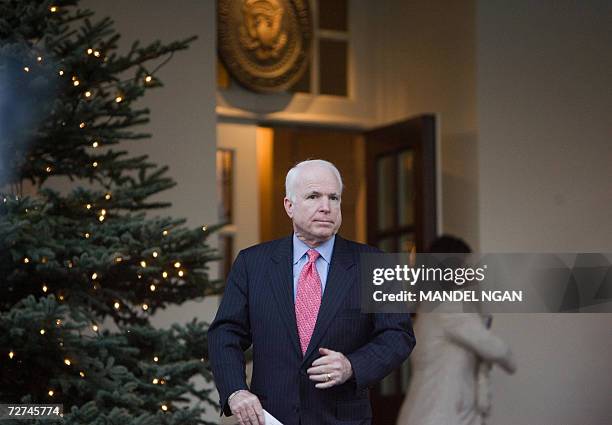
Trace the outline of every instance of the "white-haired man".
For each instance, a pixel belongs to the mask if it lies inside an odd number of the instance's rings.
[[[209,331],[209,355],[223,413],[236,416],[240,425],[264,425],[262,407],[286,425],[312,425],[371,424],[371,411],[368,388],[401,364],[416,345],[409,314],[366,314],[360,312],[359,254],[378,251],[371,247],[346,240],[337,235],[342,220],[341,209],[342,179],[336,167],[323,159],[300,162],[287,173],[285,209],[293,224],[293,234],[285,238],[257,245],[240,252],[232,268],[221,304]],[[244,351],[253,345],[253,374],[250,390],[246,384]]]

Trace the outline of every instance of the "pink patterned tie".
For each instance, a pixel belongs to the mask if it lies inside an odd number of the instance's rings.
[[[301,271],[298,281],[298,285],[295,306],[296,318],[301,348],[303,354],[305,354],[314,330],[321,302],[321,281],[315,263],[320,254],[315,249],[310,249],[307,253],[309,258],[308,261]]]

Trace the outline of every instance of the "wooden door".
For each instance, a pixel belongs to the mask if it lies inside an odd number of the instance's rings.
[[[300,161],[311,159],[323,159],[334,163],[341,172],[344,185],[342,196],[342,224],[338,234],[348,239],[365,242],[365,197],[364,150],[360,132],[354,130],[288,126],[270,127],[271,135],[269,142],[266,165],[260,164],[260,174],[265,174],[269,177],[260,186],[260,233],[262,242],[290,235],[292,231],[292,225],[283,207],[283,199],[285,192],[285,177],[290,168]]]
[[[436,212],[435,117],[431,115],[423,115],[415,118],[371,130],[365,133],[367,197],[367,243],[388,252],[423,252],[436,236]],[[406,391],[410,377],[409,360],[403,366],[389,375],[372,390],[373,425],[387,425],[394,424]]]

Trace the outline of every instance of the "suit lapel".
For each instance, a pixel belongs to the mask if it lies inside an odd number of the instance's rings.
[[[292,254],[293,250],[292,241],[292,236],[279,241],[278,246],[271,259],[270,276],[270,286],[276,300],[282,320],[287,327],[295,350],[301,355],[301,349],[299,343],[295,313],[293,289],[293,271]]]
[[[355,262],[353,253],[348,247],[346,242],[338,235],[336,235],[331,263],[327,278],[326,285],[316,323],[314,331],[307,350],[303,358],[303,364],[313,353],[314,349],[318,344],[320,340],[333,320],[350,287],[353,283],[353,274],[348,272]]]

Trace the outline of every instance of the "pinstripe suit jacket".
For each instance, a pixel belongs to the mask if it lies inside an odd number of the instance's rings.
[[[376,248],[346,240],[337,235],[322,302],[310,344],[304,356],[300,350],[294,307],[292,267],[292,236],[254,246],[240,252],[232,267],[220,307],[208,333],[210,363],[219,393],[223,414],[231,415],[227,400],[230,394],[239,389],[247,389],[244,351],[253,346],[253,373],[250,391],[259,398],[264,408],[286,425],[368,425],[372,422],[368,387],[377,382],[398,366],[407,358],[416,343],[409,314],[364,314],[360,312],[359,253],[376,252]],[[354,376],[343,384],[327,389],[316,389],[306,372],[314,360],[319,357],[319,346],[341,352],[350,360]]]

